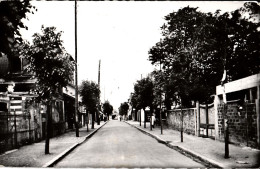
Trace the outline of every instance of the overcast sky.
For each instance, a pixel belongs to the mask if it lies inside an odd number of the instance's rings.
[[[183,2],[185,1],[169,1],[157,2],[159,1],[149,2],[145,1],[139,2],[107,2],[78,1],[78,81],[79,85],[83,80],[90,80],[98,82],[98,63],[101,59],[101,101],[109,100],[117,111],[121,103],[127,101],[133,88],[135,82],[141,79],[141,75],[144,77],[156,68],[148,61],[148,50],[160,40],[161,34],[160,28],[164,22],[164,16],[170,13],[186,6],[197,7],[204,12],[214,12],[218,9],[225,11],[232,11],[242,6],[244,2],[240,1],[215,1],[211,2],[199,1]],[[29,20],[24,22],[28,26],[28,30],[22,30],[21,32],[24,38],[31,41],[32,35],[36,32],[40,32],[41,25],[48,26],[55,26],[58,31],[64,31],[62,37],[66,49],[74,58],[75,54],[75,28],[74,1],[32,1],[30,2],[39,10],[34,14],[28,14]]]

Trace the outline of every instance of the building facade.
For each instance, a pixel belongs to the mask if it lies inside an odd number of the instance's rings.
[[[39,141],[45,138],[46,128],[46,106],[39,103],[34,103],[32,98],[37,97],[31,91],[35,86],[36,79],[32,79],[32,75],[22,72],[26,63],[22,58],[8,57],[4,55],[0,59],[0,153],[7,150],[19,147],[19,146],[30,143]],[[64,133],[72,123],[71,118],[76,111],[67,105],[75,105],[71,104],[75,99],[63,93],[63,89],[60,89],[51,104],[51,133],[50,131],[51,137]],[[63,104],[68,102],[69,99],[70,104]],[[74,90],[73,86],[71,90]]]

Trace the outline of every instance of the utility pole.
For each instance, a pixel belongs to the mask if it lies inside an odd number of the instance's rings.
[[[142,118],[141,113],[142,112],[140,108],[139,118],[140,116],[140,124],[139,124],[141,127],[141,116]],[[142,79],[142,73],[141,75],[141,81]]]
[[[106,88],[104,86],[104,104],[106,100]]]
[[[75,64],[76,62],[75,67],[75,123],[76,133],[76,137],[79,137],[79,133],[78,118],[78,83],[77,79],[78,81],[77,72],[78,74],[77,69],[77,0],[75,0]]]
[[[99,60],[99,64],[98,75],[98,86],[100,90],[100,72],[101,60]]]
[[[229,158],[229,125],[227,112],[228,110],[227,100],[225,90],[225,81],[227,77],[226,67],[227,61],[227,54],[226,49],[227,43],[227,39],[225,39],[224,44],[224,71],[223,76],[221,80],[221,84],[223,91],[223,99],[224,117],[224,132],[225,148],[225,153],[224,158]],[[225,22],[225,30],[227,30],[227,25]],[[227,35],[227,38],[229,38],[229,35]],[[228,32],[229,34],[229,31]]]
[[[161,97],[162,93],[162,88],[160,85],[160,120],[161,130],[161,134],[163,134],[163,130],[162,117],[162,110],[161,112],[162,106],[162,97],[161,99],[162,95]],[[161,73],[161,59],[160,61],[160,75]]]
[[[98,100],[98,105],[97,118],[97,124],[100,125],[99,110],[100,112],[100,94]],[[99,64],[98,73],[98,85],[100,91],[100,70],[101,60],[99,60]]]

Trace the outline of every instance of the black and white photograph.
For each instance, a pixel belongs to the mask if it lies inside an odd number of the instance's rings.
[[[0,168],[45,168],[49,167],[56,168],[260,168],[260,1],[98,1],[76,0],[59,1],[35,0],[0,0]]]

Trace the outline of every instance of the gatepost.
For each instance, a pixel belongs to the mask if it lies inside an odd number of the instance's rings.
[[[197,132],[196,130],[197,134],[198,138],[200,135],[200,105],[198,101],[196,102],[197,116],[197,121],[196,119],[197,123]]]
[[[219,118],[218,115],[218,105],[220,104],[220,100],[218,96],[219,95],[215,95],[214,104],[215,118],[215,140],[218,140],[219,138],[219,133],[218,118]]]
[[[260,102],[259,104],[260,98],[260,87],[258,84],[257,88],[257,92],[256,107],[257,121],[257,137],[258,149],[260,149],[260,113],[259,106]]]

